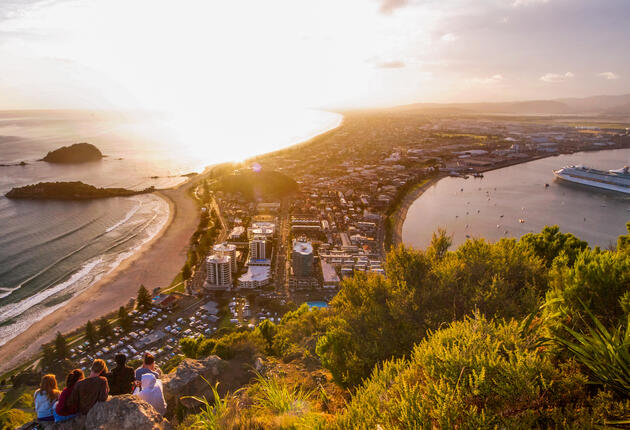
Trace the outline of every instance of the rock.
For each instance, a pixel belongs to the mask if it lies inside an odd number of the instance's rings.
[[[105,430],[109,429],[122,430],[172,430],[173,428],[170,423],[157,412],[152,406],[135,396],[131,395],[125,395],[121,396],[113,396],[106,402],[99,402],[88,413],[85,420],[85,426],[86,430]]]
[[[69,146],[64,146],[48,153],[42,160],[52,163],[71,164],[82,163],[101,160],[103,156],[100,150],[93,145],[88,143],[79,143]]]
[[[17,429],[20,430],[28,430],[33,429],[40,428],[44,430],[84,430],[86,417],[84,416],[78,416],[66,422],[58,423],[39,423],[39,428],[37,422],[35,421],[30,422]]]
[[[265,367],[265,365],[263,359],[260,357],[258,357],[254,362],[254,369],[259,373],[264,373]]]
[[[171,416],[179,401],[185,408],[191,408],[198,406],[198,402],[190,399],[180,399],[186,396],[205,396],[210,400],[212,397],[210,386],[214,386],[217,381],[222,369],[228,364],[217,356],[211,356],[202,360],[196,360],[187,358],[182,361],[174,371],[162,377],[164,396],[167,403],[167,416]]]

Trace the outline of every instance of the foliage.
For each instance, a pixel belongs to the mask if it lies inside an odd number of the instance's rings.
[[[307,355],[311,356],[315,355],[317,340],[324,333],[328,326],[328,311],[325,309],[310,309],[307,304],[302,304],[298,309],[286,313],[282,319],[280,324],[276,326],[276,333],[273,338],[272,347],[273,354],[286,359],[301,357]]]
[[[570,233],[565,234],[560,232],[559,228],[556,224],[555,226],[545,226],[540,233],[529,233],[521,237],[519,243],[533,251],[536,256],[542,259],[546,267],[550,267],[557,256],[564,255],[567,257],[567,263],[571,266],[579,254],[583,251],[588,248],[587,242],[581,240]]]
[[[85,336],[88,342],[93,346],[95,345],[98,340],[98,337],[96,329],[93,323],[89,320],[88,320],[86,324],[85,332]]]
[[[549,320],[549,327],[552,332],[560,330],[562,324],[577,330],[584,328],[584,319],[582,302],[606,327],[615,326],[628,315],[628,307],[630,280],[630,254],[623,252],[616,252],[586,249],[577,256],[573,265],[570,265],[566,256],[557,258],[550,272],[550,281],[551,289],[546,295],[546,304],[542,315]]]
[[[601,322],[585,305],[585,311],[592,321],[592,325],[587,325],[585,333],[577,332],[564,325],[565,332],[561,335],[555,335],[552,339],[569,350],[574,358],[589,369],[596,380],[605,386],[612,389],[625,398],[630,397],[630,325],[628,321],[611,330],[607,329]]]
[[[188,396],[183,398],[193,399],[201,404],[201,412],[195,415],[185,423],[187,429],[202,430],[217,430],[226,428],[226,421],[230,418],[229,414],[230,410],[229,405],[235,401],[235,397],[228,393],[222,399],[217,391],[218,382],[213,387],[204,377],[204,381],[211,387],[213,397],[210,401],[204,397]]]
[[[109,321],[106,317],[102,317],[99,321],[99,325],[98,334],[102,339],[107,339],[113,336],[113,329]]]
[[[56,337],[54,342],[56,358],[60,360],[66,359],[69,353],[67,342],[63,335],[59,332],[57,332]]]
[[[129,314],[127,310],[124,306],[121,306],[118,311],[118,318],[120,326],[123,330],[125,332],[127,332],[131,330],[132,326],[132,319]]]
[[[223,359],[230,359],[239,352],[246,351],[251,354],[256,354],[265,349],[265,342],[261,336],[257,332],[241,331],[229,333],[219,338],[206,338],[202,335],[195,338],[189,337],[180,339],[180,346],[185,356],[189,358],[203,358],[212,355],[216,355]]]
[[[142,311],[146,311],[151,307],[152,303],[152,299],[151,295],[148,291],[144,285],[141,285],[138,291],[136,304],[138,309]]]
[[[265,349],[266,354],[273,354],[273,345],[274,337],[277,333],[277,329],[274,323],[269,320],[264,320],[256,326],[256,331],[264,340],[266,344]]]
[[[402,429],[435,428],[486,429],[503,428],[517,429],[542,428],[590,428],[596,423],[603,422],[604,416],[593,408],[586,389],[586,380],[574,363],[568,362],[559,366],[549,357],[535,349],[536,339],[522,335],[516,322],[496,323],[478,316],[452,323],[448,328],[433,332],[415,348],[409,360],[400,359],[386,362],[377,368],[369,379],[357,390],[345,413],[338,420],[337,427],[344,429],[373,429],[378,427]],[[627,414],[630,403],[621,403],[621,409]]]

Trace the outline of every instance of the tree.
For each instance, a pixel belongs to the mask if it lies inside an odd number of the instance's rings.
[[[150,294],[143,284],[141,285],[138,291],[137,302],[137,307],[142,310],[144,311],[150,308],[152,304],[152,298]]]
[[[131,328],[132,324],[132,320],[127,310],[124,306],[119,307],[118,316],[120,325],[123,330],[123,331],[128,332]]]
[[[96,327],[94,325],[90,320],[87,321],[85,332],[85,336],[89,343],[93,346],[95,345],[98,339]]]
[[[55,350],[52,345],[48,344],[43,346],[43,351],[42,366],[44,369],[48,369],[52,367],[54,364],[57,358]]]
[[[184,280],[188,280],[191,276],[192,275],[190,267],[188,263],[186,263],[183,268],[182,271],[182,276]]]
[[[60,360],[67,358],[68,354],[68,347],[66,339],[63,336],[60,332],[57,332],[54,344],[55,344],[55,349],[56,357]]]
[[[113,330],[110,323],[105,316],[99,320],[99,336],[102,338],[106,339],[112,336],[113,334]]]

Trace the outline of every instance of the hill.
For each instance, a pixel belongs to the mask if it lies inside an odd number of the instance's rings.
[[[103,156],[100,150],[92,144],[86,143],[79,143],[68,146],[65,146],[50,152],[42,160],[52,163],[67,164],[75,164],[101,160]]]
[[[607,95],[579,98],[569,98],[548,100],[515,101],[509,102],[487,103],[449,103],[445,104],[429,103],[418,103],[400,106],[392,108],[397,111],[410,112],[418,111],[423,112],[444,112],[478,114],[504,114],[527,115],[538,115],[542,114],[551,115],[578,114],[627,114],[630,101],[630,94],[611,96]]]
[[[64,200],[82,200],[126,196],[130,196],[154,191],[153,187],[140,191],[130,190],[122,188],[98,188],[78,181],[76,182],[41,182],[36,184],[13,188],[6,194],[6,198],[17,199]]]
[[[267,171],[263,170],[259,171],[248,170],[231,175],[227,175],[220,178],[215,189],[222,191],[233,193],[239,192],[246,198],[251,200],[270,199],[281,198],[298,190],[298,184],[291,178],[277,171]]]

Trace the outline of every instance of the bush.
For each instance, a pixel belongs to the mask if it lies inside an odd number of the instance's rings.
[[[534,349],[535,339],[522,336],[518,325],[514,322],[497,324],[478,316],[451,325],[430,335],[415,348],[409,360],[401,359],[387,362],[374,371],[372,375],[356,392],[346,411],[337,421],[337,429],[355,429],[394,428],[398,429],[439,428],[478,429],[511,428],[589,428],[604,421],[603,410],[594,406],[597,402],[588,398],[585,377],[572,362],[558,366],[550,357]],[[630,412],[630,402],[611,402],[621,414]]]

